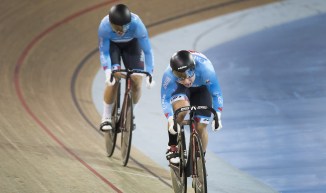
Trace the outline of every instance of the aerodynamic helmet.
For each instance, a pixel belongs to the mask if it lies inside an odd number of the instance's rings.
[[[114,24],[115,25],[122,26],[127,24],[131,22],[131,13],[127,6],[123,4],[116,4],[118,5],[114,5],[109,11],[109,17],[110,23]]]
[[[173,55],[170,60],[170,66],[174,75],[179,78],[186,79],[184,78],[189,78],[193,76],[195,72],[195,62],[190,52],[186,50],[181,50],[173,54]]]

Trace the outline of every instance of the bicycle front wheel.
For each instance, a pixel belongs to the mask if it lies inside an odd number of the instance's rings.
[[[187,159],[186,149],[185,145],[185,141],[182,141],[182,139],[185,140],[184,135],[184,133],[180,134],[179,133],[178,145],[179,155],[180,159],[179,166],[177,167],[173,165],[170,166],[171,177],[172,181],[173,188],[175,193],[186,193],[187,191],[187,178],[185,170]]]
[[[112,129],[108,131],[107,130],[104,134],[106,149],[109,158],[110,157],[113,155],[115,149],[117,134],[116,130],[118,129],[117,126],[118,112],[117,104],[115,104],[113,108],[112,115],[111,114],[112,120]]]
[[[192,154],[195,173],[196,174],[193,178],[193,188],[195,189],[195,193],[207,193],[207,178],[206,173],[205,160],[201,141],[198,135],[197,134],[193,134],[192,136],[193,150]]]
[[[122,117],[121,118],[120,126],[121,130],[121,153],[123,166],[126,166],[128,162],[130,153],[132,137],[133,123],[133,116],[132,99],[130,94],[129,94],[127,95],[126,95],[124,100],[123,107],[121,114]]]

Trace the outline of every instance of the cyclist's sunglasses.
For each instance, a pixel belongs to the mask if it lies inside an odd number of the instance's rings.
[[[184,81],[185,79],[192,78],[195,74],[195,70],[193,67],[192,69],[188,69],[184,72],[181,72],[173,71],[173,74],[178,78],[177,81]]]
[[[129,24],[123,25],[124,26],[116,25],[111,23],[112,30],[117,33],[125,33],[129,28]]]

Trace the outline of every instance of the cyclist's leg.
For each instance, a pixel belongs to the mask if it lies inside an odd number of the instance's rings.
[[[203,151],[206,152],[206,150],[208,142],[208,133],[206,128],[209,123],[210,117],[211,116],[210,112],[206,111],[198,111],[195,116],[197,130],[202,142]],[[200,86],[202,87],[192,88],[190,90],[191,102],[191,105],[203,106],[207,106],[211,107],[212,105],[212,99],[210,94],[206,86]]]
[[[116,95],[118,87],[118,83],[116,82],[117,83],[112,86],[106,86],[104,94],[104,100],[105,104],[113,104],[116,98]]]
[[[187,88],[180,84],[178,84],[178,86],[175,92],[173,93],[172,94],[171,99],[170,103],[171,102],[174,111],[179,108],[186,106],[189,106],[189,102],[187,94]],[[169,132],[168,131],[169,139],[168,144],[168,148],[166,154],[167,159],[171,162],[169,163],[178,164],[180,160],[178,153],[177,143],[178,143],[177,139],[177,135],[174,135]],[[183,112],[179,114],[177,120],[178,123],[182,122],[187,113],[188,112]],[[168,127],[170,126],[169,124]]]
[[[171,97],[171,101],[170,101],[172,105],[173,109],[173,111],[177,110],[177,109],[185,106],[189,106],[190,105],[189,98],[190,100],[189,93],[189,88],[186,87],[181,84],[177,83],[177,88],[174,92]],[[179,113],[179,114],[177,118],[177,122],[180,123],[183,121],[188,112],[186,111]]]
[[[199,116],[196,117],[198,120],[196,124],[199,136],[202,142],[203,151],[206,152],[206,150],[208,142],[208,133],[206,128],[209,123],[209,116],[208,118],[206,117],[197,117]],[[207,120],[207,124],[206,122],[203,122],[203,120]]]
[[[137,39],[134,39],[129,42],[125,44],[123,49],[122,56],[123,61],[126,68],[131,69],[135,69],[144,70],[144,63],[142,55],[142,52],[138,42]],[[142,82],[143,77],[142,74],[132,74],[131,78],[133,82],[132,87],[132,91],[133,105],[137,104],[141,96],[141,92]]]
[[[131,78],[133,82],[132,90],[133,96],[132,94],[133,102],[134,105],[138,103],[141,96],[141,91],[143,76],[139,74],[140,75],[136,74],[135,74],[131,76]]]
[[[174,112],[177,108],[178,109],[182,107],[188,106],[190,105],[188,99],[187,101],[187,97],[184,95],[179,95],[177,96],[183,99],[176,101],[172,104],[173,106]],[[178,114],[177,121],[179,123],[181,123],[184,119],[187,114],[187,111],[183,112],[182,112]]]
[[[111,122],[111,117],[112,111],[114,104],[118,87],[118,81],[115,82],[117,83],[112,86],[106,86],[104,93],[104,98],[103,96],[104,102],[104,106],[102,118],[102,123],[100,127],[103,131],[104,130],[112,129]],[[111,42],[110,45],[110,56],[112,65],[112,69],[120,68],[120,62],[121,52],[119,47],[113,42]]]

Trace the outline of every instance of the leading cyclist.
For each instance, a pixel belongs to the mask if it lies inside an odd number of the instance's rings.
[[[99,26],[98,33],[100,60],[106,76],[106,86],[104,94],[104,108],[100,130],[105,131],[112,129],[111,122],[111,115],[114,104],[114,99],[118,86],[116,83],[115,77],[112,81],[110,79],[112,70],[119,69],[121,65],[120,61],[122,57],[125,68],[132,69],[137,69],[144,70],[143,52],[145,57],[146,71],[152,74],[154,65],[152,49],[146,28],[138,15],[131,13],[127,6],[123,4],[113,5],[109,11],[109,14],[103,18]],[[141,96],[142,75],[138,74],[133,74],[131,78],[133,82],[132,93],[133,105],[137,104]],[[149,88],[153,86],[154,82],[150,82],[148,76],[146,79],[146,86]],[[117,78],[122,77],[117,74]]]
[[[194,105],[210,106],[214,108],[218,115],[218,125],[215,125],[215,121],[212,121],[212,130],[217,131],[222,128],[221,119],[221,114],[223,106],[223,98],[219,83],[212,64],[208,58],[201,53],[194,51],[180,50],[173,55],[170,60],[170,64],[164,73],[161,88],[161,104],[166,117],[168,120],[168,125],[169,137],[168,148],[166,156],[170,163],[177,164],[180,160],[178,156],[177,141],[177,133],[173,128],[174,123],[173,120],[173,112],[177,109],[185,106]],[[206,128],[209,123],[211,115],[210,112],[204,111],[200,112],[195,115],[196,126],[203,145],[203,150],[205,153],[208,141],[208,134]],[[179,124],[183,120],[187,112],[179,114],[177,121]]]

